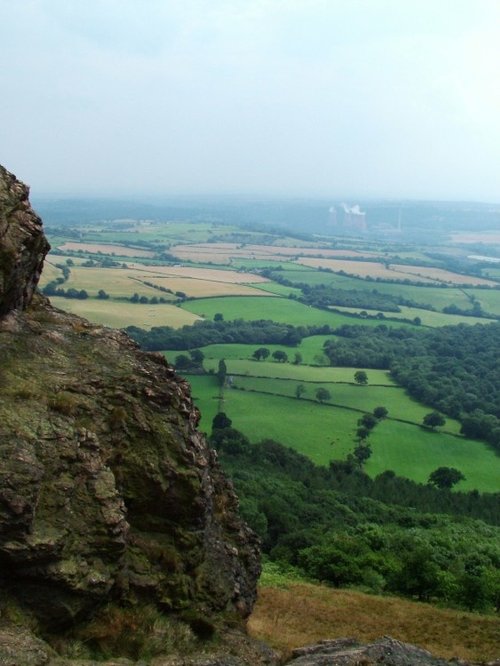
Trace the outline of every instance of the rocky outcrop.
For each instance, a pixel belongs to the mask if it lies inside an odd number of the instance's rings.
[[[184,619],[197,635],[211,635],[216,625],[247,616],[253,607],[259,570],[258,540],[238,516],[238,501],[230,483],[222,474],[215,455],[197,429],[199,415],[191,400],[189,385],[177,376],[161,355],[145,354],[124,334],[100,327],[52,308],[48,302],[37,294],[30,303],[48,245],[42,233],[40,221],[27,202],[27,188],[2,168],[0,174],[0,453],[0,621],[2,617],[2,599],[14,603],[33,617],[46,635],[87,620],[104,604],[115,603],[122,607],[152,606],[162,613]]]
[[[324,640],[317,644],[296,649],[293,653],[293,659],[289,662],[290,666],[369,666],[382,663],[386,666],[449,666],[453,664],[463,666],[474,666],[469,662],[454,659],[449,661],[434,656],[429,652],[417,647],[386,636],[370,644],[363,644],[353,638],[344,638],[332,640]],[[497,666],[500,662],[489,662],[486,666]]]
[[[0,165],[0,317],[13,309],[24,309],[29,303],[39,279],[44,258],[49,248],[48,242],[43,234],[41,221],[31,208],[28,198],[29,189]]]

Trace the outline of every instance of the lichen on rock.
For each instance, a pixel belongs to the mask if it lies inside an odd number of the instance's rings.
[[[0,167],[0,456],[0,589],[33,614],[46,632],[61,630],[84,620],[109,601],[122,605],[153,604],[160,612],[183,617],[196,628],[248,616],[253,606],[260,567],[258,540],[239,516],[237,497],[198,427],[199,415],[191,400],[189,384],[177,376],[161,355],[143,353],[124,333],[97,326],[51,307],[45,298],[33,294],[48,246],[39,219],[29,205],[27,188]]]

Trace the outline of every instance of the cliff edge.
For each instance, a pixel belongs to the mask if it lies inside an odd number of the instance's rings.
[[[223,475],[202,434],[196,430],[200,415],[191,400],[189,385],[175,374],[161,355],[143,353],[125,334],[101,327],[55,309],[34,291],[48,247],[40,220],[29,205],[27,188],[0,166],[0,474],[0,624],[9,614],[9,603],[28,613],[44,636],[70,630],[115,603],[116,608],[154,608],[158,613],[183,619],[197,636],[211,635],[219,624],[237,624],[252,611],[260,569],[258,540],[238,515],[238,501],[230,483]]]

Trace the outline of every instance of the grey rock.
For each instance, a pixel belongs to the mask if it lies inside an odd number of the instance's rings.
[[[343,638],[335,640],[326,640],[314,645],[308,646],[294,650],[293,659],[289,662],[290,666],[370,666],[374,664],[383,664],[387,666],[445,666],[451,662],[433,656],[430,652],[417,647],[394,639],[390,637],[385,637],[371,644],[364,645],[351,638]]]

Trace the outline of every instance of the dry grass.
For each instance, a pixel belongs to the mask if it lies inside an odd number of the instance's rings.
[[[500,244],[500,232],[486,232],[466,233],[456,233],[451,235],[452,242],[457,243],[475,243],[496,244]]]
[[[184,309],[168,304],[137,304],[107,300],[88,299],[84,300],[70,299],[59,297],[51,297],[50,301],[56,307],[80,316],[84,317],[94,323],[116,328],[120,328],[132,325],[147,329],[153,326],[170,326],[178,328],[184,325],[190,325],[201,318]]]
[[[153,275],[144,275],[143,278],[152,284],[170,289],[174,292],[184,292],[188,297],[199,298],[221,296],[251,296],[274,297],[272,293],[263,291],[250,286],[225,282],[218,282],[207,280],[164,276],[160,277]],[[160,291],[155,295],[163,295]]]
[[[292,247],[265,245],[240,245],[228,243],[198,243],[200,244],[178,245],[171,248],[170,252],[181,259],[205,262],[229,263],[233,259],[266,259],[272,261],[278,261],[295,257],[304,257],[321,255],[326,258],[344,257],[375,258],[380,254],[369,252],[361,252],[354,250],[334,250],[317,247]]]
[[[439,284],[443,283],[453,285],[466,284],[496,286],[494,281],[472,276],[462,275],[438,268],[397,264],[390,264],[387,268],[384,263],[366,261],[362,262],[336,259],[322,259],[314,257],[300,257],[296,262],[314,268],[328,268],[336,272],[343,271],[348,275],[377,278],[392,280],[401,280],[408,279],[412,281],[427,284]]]
[[[149,279],[147,276],[151,274],[172,277],[197,279],[207,281],[236,284],[259,283],[269,282],[268,279],[259,275],[251,275],[231,270],[226,270],[206,268],[199,268],[187,266],[159,266],[147,267],[137,264],[129,264],[129,268],[138,269],[143,273],[145,279]]]
[[[321,639],[353,636],[363,641],[372,641],[385,635],[426,648],[435,654],[448,659],[454,656],[474,660],[498,658],[500,654],[500,618],[492,616],[485,616],[439,608],[430,605],[389,597],[379,597],[352,591],[336,590],[324,586],[301,583],[292,583],[286,588],[265,587],[260,589],[259,599],[249,622],[250,635],[267,642],[287,655],[294,648],[316,642]]]
[[[394,267],[387,269],[383,263],[366,261],[362,262],[356,261],[302,257],[297,260],[297,263],[314,268],[328,268],[335,272],[343,271],[349,275],[364,277],[380,278],[388,280],[399,280],[407,278],[424,283],[435,284],[437,280],[432,280],[428,278],[411,275],[406,276],[394,270]]]
[[[76,251],[81,250],[85,252],[94,253],[100,252],[105,255],[112,255],[136,257],[151,257],[155,254],[151,251],[133,248],[117,244],[112,244],[104,243],[100,244],[96,243],[82,243],[69,241],[58,247],[59,250],[64,251]]]
[[[498,286],[496,282],[478,277],[462,275],[449,271],[440,268],[416,266],[400,265],[396,264],[392,266],[393,270],[402,274],[406,277],[412,279],[416,276],[426,278],[449,284],[468,284],[479,285]]]

